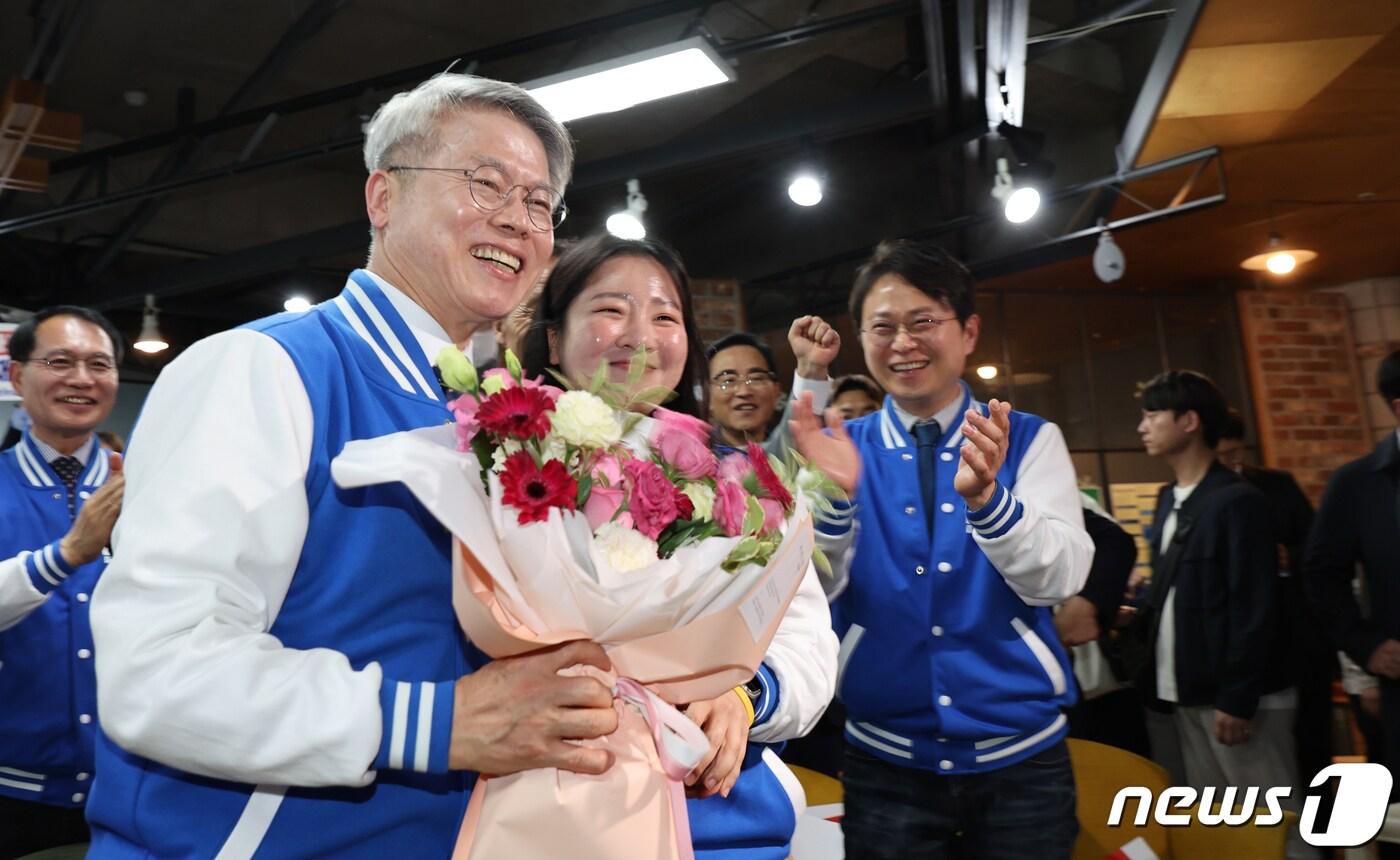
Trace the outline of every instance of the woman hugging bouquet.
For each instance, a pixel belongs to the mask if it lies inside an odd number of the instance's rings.
[[[457,390],[452,425],[350,444],[336,463],[336,480],[344,485],[401,479],[454,535],[454,609],[467,636],[486,654],[497,659],[576,639],[595,640],[610,654],[620,730],[585,744],[606,747],[615,763],[600,777],[546,769],[482,778],[473,794],[455,856],[463,858],[749,856],[784,857],[802,797],[790,773],[762,743],[800,736],[817,720],[832,694],[836,646],[812,560],[820,561],[811,519],[841,493],[820,473],[792,457],[784,463],[756,448],[719,462],[712,451],[695,370],[704,366],[689,309],[688,285],[678,259],[660,243],[621,242],[607,237],[584,242],[564,254],[547,284],[526,353],[530,376],[515,359],[481,377],[457,350],[445,350],[438,362],[445,384]],[[547,366],[571,391],[543,383]],[[671,398],[675,412],[656,405]]]

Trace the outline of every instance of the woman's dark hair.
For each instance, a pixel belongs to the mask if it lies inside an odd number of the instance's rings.
[[[105,315],[90,308],[73,305],[56,305],[44,308],[22,323],[12,332],[8,344],[8,350],[12,360],[21,363],[29,360],[36,345],[36,332],[39,325],[51,318],[62,316],[72,316],[96,326],[105,332],[112,344],[114,361],[119,365],[124,357],[124,342],[121,334]]]
[[[877,246],[871,258],[859,268],[849,299],[849,309],[854,325],[859,329],[863,323],[863,307],[876,282],[889,273],[896,275],[935,300],[948,305],[962,326],[975,311],[975,287],[973,278],[967,268],[943,248],[931,242],[897,239],[883,241]]]
[[[561,370],[550,362],[548,332],[561,330],[569,307],[586,288],[600,267],[613,258],[629,256],[652,259],[668,273],[677,290],[682,306],[682,319],[687,338],[687,357],[674,399],[665,404],[666,408],[708,420],[707,362],[693,307],[689,277],[679,255],[668,245],[656,239],[628,240],[604,233],[578,241],[559,255],[539,297],[534,318],[524,338],[522,364],[527,376],[547,375],[548,370]]]

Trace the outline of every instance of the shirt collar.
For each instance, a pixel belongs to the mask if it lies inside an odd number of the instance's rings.
[[[945,433],[957,422],[966,398],[966,392],[960,388],[958,396],[946,406],[937,412],[932,418],[937,421],[941,429]],[[902,409],[896,400],[893,404],[895,413],[904,429],[912,434],[912,429],[914,424],[927,419],[922,419]]]
[[[30,440],[44,461],[51,464],[54,460],[63,455],[56,449],[48,445],[33,434],[31,429]],[[90,434],[88,440],[76,451],[71,455],[77,458],[84,467],[88,466],[96,441],[96,434]]]
[[[431,365],[436,366],[436,357],[444,346],[455,346],[441,325],[423,308],[396,287],[380,276],[366,269],[365,273],[380,287],[386,297],[413,334],[416,341]]]

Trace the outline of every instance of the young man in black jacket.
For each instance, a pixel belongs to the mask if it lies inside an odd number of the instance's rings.
[[[1400,429],[1384,437],[1371,454],[1344,465],[1335,472],[1324,493],[1309,540],[1304,567],[1305,586],[1323,615],[1333,642],[1361,666],[1380,679],[1383,764],[1400,775],[1400,499]],[[1383,359],[1378,372],[1378,389],[1400,426],[1400,350]],[[1369,616],[1362,614],[1351,586],[1357,564],[1361,567],[1371,604]],[[1393,791],[1391,801],[1400,799],[1400,792]]]
[[[1151,658],[1141,690],[1155,706],[1149,714],[1149,731],[1157,759],[1192,787],[1288,786],[1295,810],[1298,796],[1293,727],[1297,696],[1287,678],[1283,620],[1278,607],[1276,542],[1269,505],[1261,492],[1216,461],[1214,450],[1226,417],[1226,403],[1209,378],[1191,371],[1168,371],[1152,379],[1142,392],[1142,419],[1138,428],[1148,455],[1164,458],[1177,479],[1160,492],[1151,534],[1153,575],[1148,601]],[[1305,856],[1306,847],[1290,838],[1290,856]]]

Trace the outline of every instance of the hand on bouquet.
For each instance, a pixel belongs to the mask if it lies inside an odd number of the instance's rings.
[[[727,797],[739,776],[747,746],[750,715],[734,691],[730,690],[714,699],[691,703],[685,710],[686,715],[704,731],[710,743],[710,750],[685,780],[692,796],[702,798],[718,794]]]
[[[580,664],[609,672],[612,667],[604,651],[596,643],[576,641],[526,655],[496,660],[456,682],[449,766],[458,770],[473,770],[492,775],[503,775],[529,769],[551,767],[587,774],[602,774],[613,764],[611,752],[574,745],[569,740],[597,738],[615,732],[618,722],[611,689],[597,678],[581,675],[561,676],[559,671]]]
[[[828,408],[825,414],[827,433],[813,412],[811,392],[804,392],[793,405],[793,417],[789,424],[796,447],[812,466],[821,470],[853,499],[860,479],[861,463],[859,452],[844,429],[842,417],[836,408]]]

